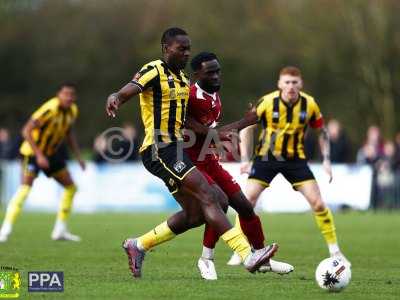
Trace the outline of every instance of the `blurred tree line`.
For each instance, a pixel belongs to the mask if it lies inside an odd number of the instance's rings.
[[[80,142],[90,148],[95,135],[107,128],[129,120],[140,125],[139,107],[135,100],[126,105],[117,120],[110,120],[105,116],[104,107],[106,96],[127,82],[143,64],[160,56],[160,35],[167,27],[178,26],[187,30],[192,40],[192,55],[203,50],[214,51],[219,56],[223,70],[224,122],[236,119],[242,115],[248,101],[254,101],[276,87],[277,73],[281,67],[290,64],[302,68],[305,81],[305,90],[316,97],[326,118],[335,118],[342,122],[353,144],[362,144],[366,127],[374,123],[379,125],[388,139],[399,129],[400,121],[396,117],[400,112],[399,98],[400,58],[400,2],[395,0],[263,0],[236,1],[228,0],[177,1],[153,0],[85,0],[53,1],[39,0],[0,0],[0,125],[18,131],[31,112],[43,101],[53,95],[58,84],[65,80],[75,81],[79,87],[80,118],[77,124]]]

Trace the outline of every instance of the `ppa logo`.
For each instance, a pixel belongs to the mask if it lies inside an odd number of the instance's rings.
[[[38,272],[28,272],[28,292],[64,292],[64,276],[63,272],[49,272],[42,271]]]

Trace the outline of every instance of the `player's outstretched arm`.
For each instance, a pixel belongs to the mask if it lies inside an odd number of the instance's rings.
[[[326,172],[329,176],[329,183],[332,182],[333,177],[332,172],[330,157],[330,141],[329,134],[327,129],[324,125],[320,130],[320,148],[323,159],[323,167]]]
[[[86,167],[84,160],[81,157],[80,148],[78,144],[76,136],[73,130],[71,129],[70,129],[67,134],[66,137],[67,144],[68,144],[75,157],[79,163],[83,171]]]
[[[251,159],[253,155],[254,139],[254,132],[257,127],[256,125],[252,125],[247,127],[240,131],[240,144],[241,164],[240,170],[241,174],[246,173],[248,174],[250,172],[251,164]]]
[[[209,132],[210,128],[204,125],[199,122],[194,118],[189,115],[186,119],[185,122],[185,128],[188,129],[192,130],[197,134],[203,135],[207,135]]]
[[[235,130],[240,131],[245,128],[252,125],[256,124],[258,121],[258,117],[256,112],[256,108],[254,107],[252,103],[249,103],[249,107],[245,114],[243,118],[238,121],[225,125],[220,128],[221,131],[230,131]]]
[[[49,167],[49,163],[47,159],[34,140],[32,136],[32,133],[34,129],[39,127],[40,125],[39,121],[33,119],[29,119],[27,123],[24,126],[21,132],[22,135],[24,139],[28,142],[32,149],[35,155],[36,159],[37,162],[40,167],[44,169],[48,169]]]
[[[194,118],[189,115],[186,119],[185,124],[185,128],[191,130],[195,133],[201,135],[207,136],[209,134],[216,134],[221,141],[225,141],[230,140],[235,134],[234,130],[223,130],[222,128],[218,129],[208,127],[208,126],[204,125],[199,122]]]
[[[107,100],[106,103],[106,112],[109,117],[115,117],[118,110],[121,105],[126,102],[134,96],[139,94],[141,91],[140,87],[132,83],[128,83],[117,92],[110,95]]]

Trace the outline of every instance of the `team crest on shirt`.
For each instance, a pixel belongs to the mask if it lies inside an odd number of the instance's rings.
[[[172,82],[174,82],[174,77],[171,75],[169,75],[167,79],[169,83]]]
[[[305,111],[301,111],[300,115],[300,119],[303,121],[306,120],[307,116],[307,112]]]
[[[173,167],[175,171],[178,171],[176,172],[180,173],[185,169],[186,165],[183,161],[177,161],[174,165]]]
[[[169,98],[172,99],[176,99],[176,93],[175,88],[171,88],[169,94]]]

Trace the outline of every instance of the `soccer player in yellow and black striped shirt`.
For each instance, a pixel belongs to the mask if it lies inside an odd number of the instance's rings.
[[[132,81],[123,87],[120,91],[109,96],[107,100],[106,110],[109,116],[115,117],[117,111],[122,104],[134,96],[140,94],[140,103],[142,119],[145,129],[145,138],[140,150],[143,163],[147,170],[164,181],[170,191],[183,209],[147,233],[135,239],[126,239],[122,245],[128,256],[128,260],[131,271],[135,278],[141,277],[142,264],[146,251],[157,245],[169,240],[191,228],[199,226],[207,222],[229,246],[239,254],[245,262],[245,266],[250,272],[254,272],[276,252],[277,244],[262,249],[252,254],[250,245],[239,228],[233,228],[223,211],[223,205],[219,203],[219,199],[204,177],[193,164],[183,149],[182,129],[184,124],[189,94],[189,82],[183,71],[190,55],[190,40],[185,31],[179,28],[170,28],[164,32],[161,40],[163,59],[156,60],[144,65],[142,69],[135,75]]]
[[[340,250],[338,245],[334,223],[333,216],[329,208],[323,202],[319,188],[313,174],[308,166],[304,150],[304,135],[308,126],[314,128],[321,129],[323,144],[321,148],[323,156],[323,166],[332,181],[332,174],[329,153],[329,137],[324,126],[323,118],[318,105],[313,97],[301,91],[303,86],[301,71],[295,67],[286,67],[281,70],[278,84],[279,90],[265,95],[259,100],[256,111],[262,129],[252,165],[248,161],[252,155],[250,148],[253,141],[252,134],[255,126],[244,129],[241,133],[242,141],[241,146],[242,162],[241,171],[249,173],[249,177],[245,192],[251,203],[255,205],[260,194],[271,182],[279,172],[292,184],[293,188],[303,194],[314,212],[315,218],[332,256],[337,256],[348,262]],[[239,260],[237,256],[233,256],[229,264],[235,265]]]
[[[33,114],[22,130],[22,134],[25,139],[20,148],[20,152],[23,157],[22,172],[23,170],[22,184],[8,205],[6,215],[0,233],[0,241],[6,241],[12,230],[14,224],[31,189],[34,180],[37,176],[39,171],[43,171],[48,177],[52,177],[65,188],[62,198],[54,229],[51,236],[53,240],[63,240],[80,241],[79,237],[70,233],[67,229],[66,223],[71,211],[73,199],[77,189],[66,167],[65,157],[59,151],[60,146],[65,139],[76,156],[83,170],[86,166],[80,157],[80,153],[76,138],[72,130],[72,125],[74,124],[78,114],[78,109],[75,103],[76,97],[76,88],[74,84],[70,83],[63,83],[58,90],[57,96],[47,101],[38,109]]]

